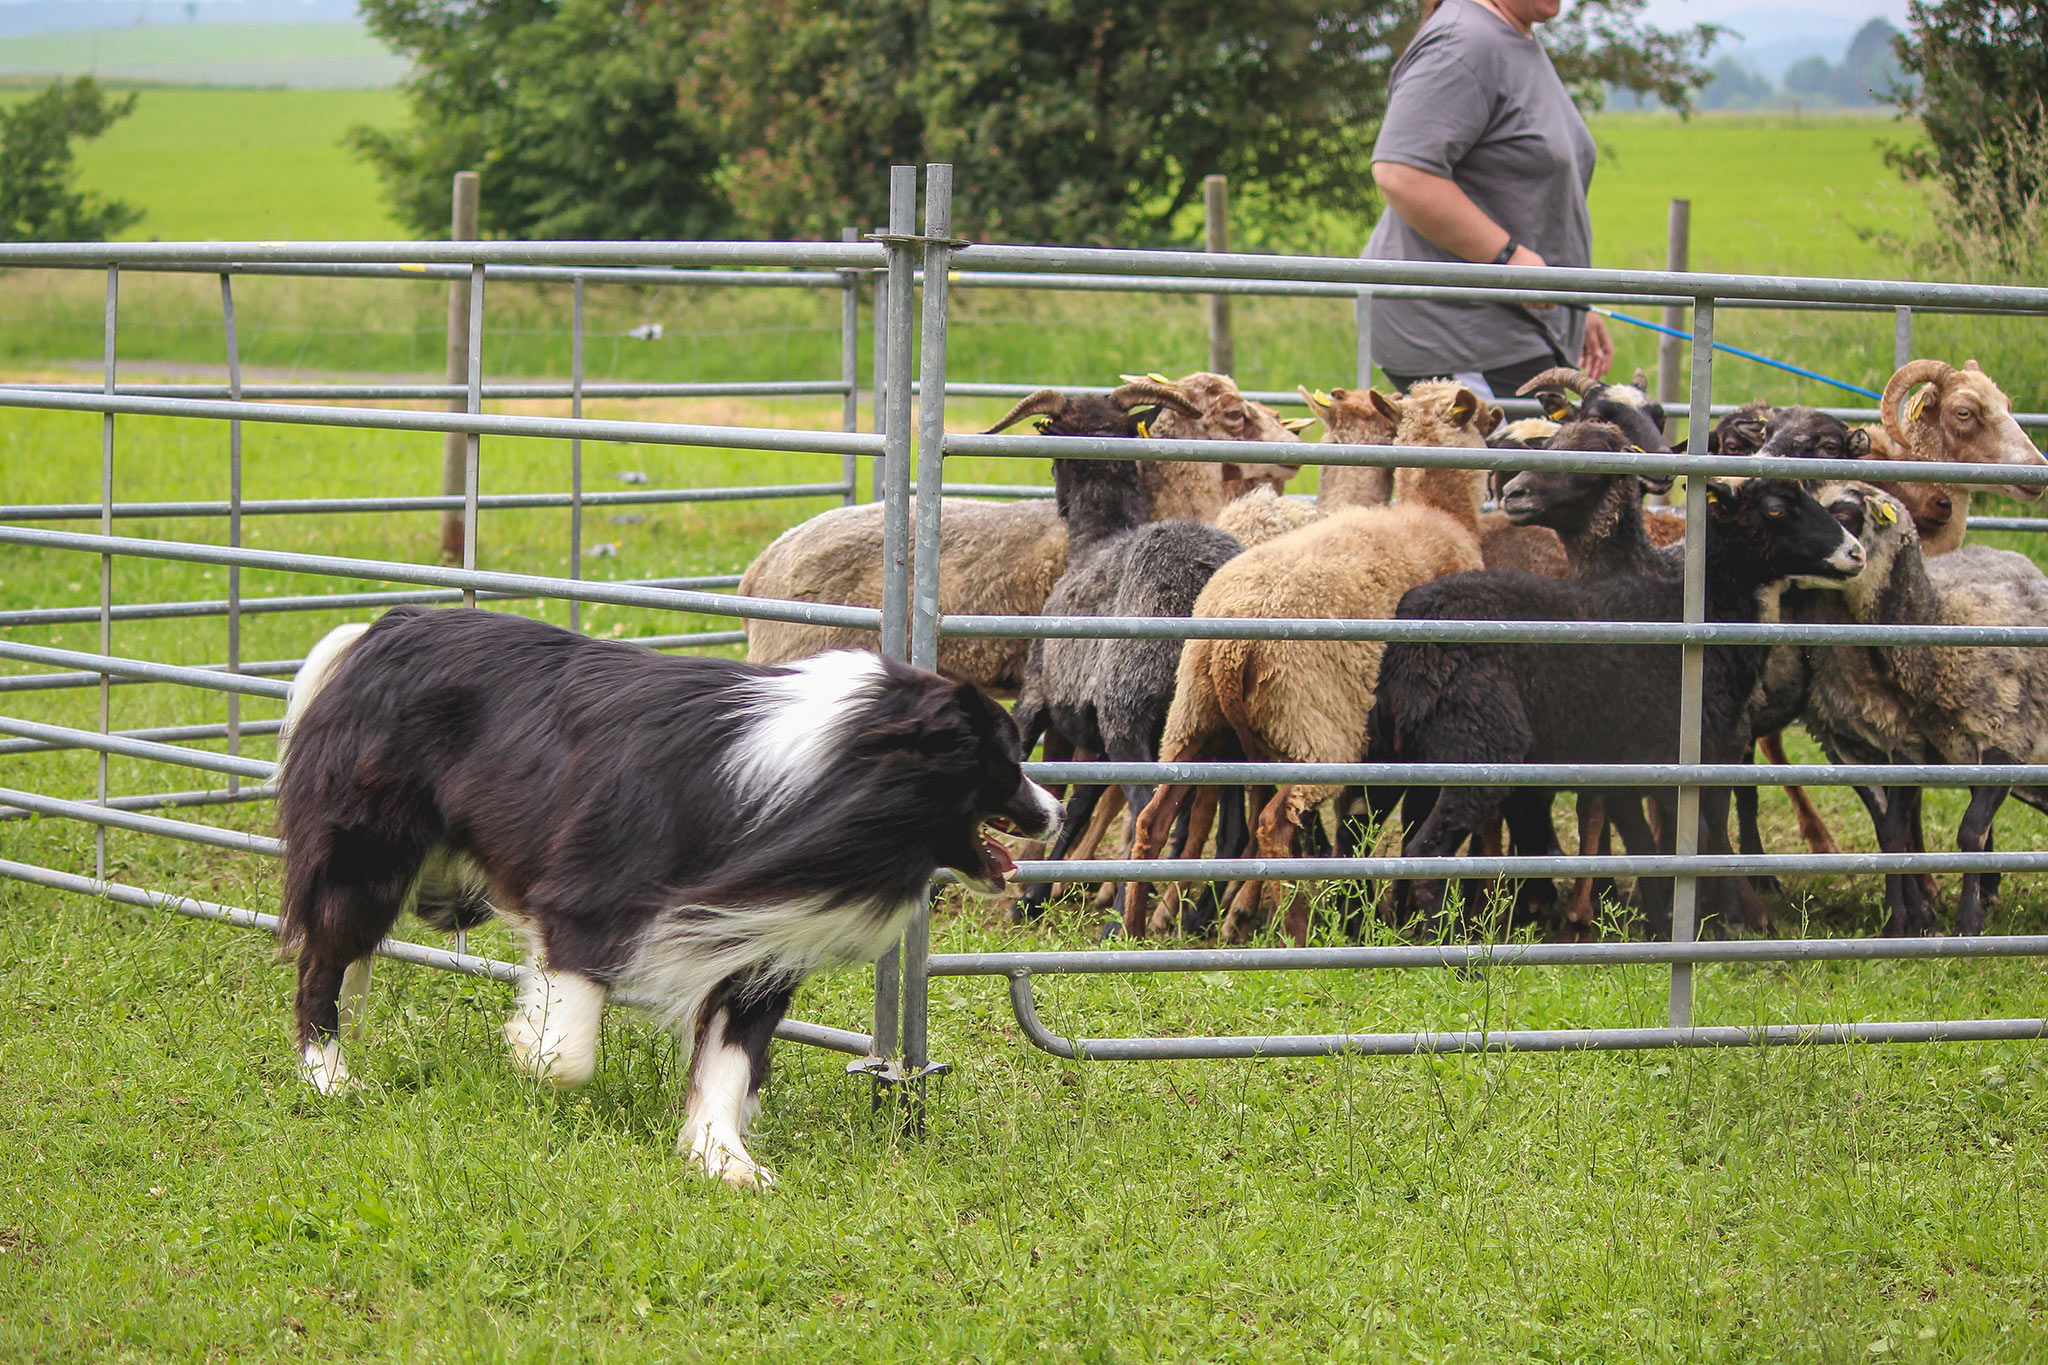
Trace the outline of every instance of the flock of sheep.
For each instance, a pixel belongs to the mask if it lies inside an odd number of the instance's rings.
[[[1503,425],[1501,411],[1453,381],[1420,383],[1406,394],[1301,390],[1329,442],[1473,449],[1470,469],[1326,466],[1314,501],[1283,494],[1297,464],[1056,459],[1052,501],[944,501],[939,609],[946,614],[1585,621],[1681,619],[1684,519],[1643,501],[1669,484],[1631,474],[1487,473],[1488,448],[1666,452],[1665,415],[1643,384],[1603,384],[1561,367],[1526,384],[1548,417]],[[1014,698],[1027,750],[1121,761],[1654,763],[1678,758],[1680,650],[1625,643],[1488,644],[1301,640],[941,640],[940,671]],[[1971,489],[1898,477],[1915,461],[2048,465],[2012,417],[2009,399],[1980,368],[1919,359],[1890,377],[1877,428],[1853,429],[1817,410],[1752,402],[1714,425],[1709,450],[1758,456],[1755,477],[1706,481],[1708,619],[2048,625],[2048,578],[2023,555],[1963,543]],[[1710,646],[1706,649],[1702,761],[1785,760],[1779,734],[1796,721],[1841,763],[2048,762],[2048,655],[1993,646]],[[1066,825],[1049,857],[1094,858],[1126,809],[1130,858],[1201,855],[1281,857],[1360,853],[1395,810],[1407,855],[1556,852],[1551,791],[1464,786],[1388,790],[1278,784],[1250,789],[1132,783],[1070,790]],[[1107,397],[1039,390],[990,430],[1027,420],[1049,434],[1291,442],[1309,420],[1284,421],[1218,374],[1132,377]],[[870,606],[880,604],[881,508],[871,503],[828,511],[782,534],[746,570],[743,595]],[[1249,880],[1223,888],[1132,882],[1099,889],[1126,935],[1210,933],[1240,943],[1278,916],[1289,941],[1306,941],[1310,898],[1294,887]],[[1577,850],[1673,851],[1675,792],[1607,787],[1578,792]],[[849,628],[749,621],[749,659],[772,663],[875,640]],[[1923,848],[1918,787],[1858,788],[1886,852]],[[1591,929],[1596,883],[1585,878],[1564,896],[1541,879],[1519,886],[1516,909],[1576,937]],[[1700,907],[1727,929],[1767,929],[1762,877],[1704,880]],[[1933,933],[1931,877],[1886,877],[1890,933]],[[1773,456],[1868,459],[1870,481],[1814,484],[1769,475]],[[1443,882],[1411,881],[1382,888],[1380,914],[1430,917],[1444,909]],[[1958,847],[1987,849],[2003,788],[1973,788]],[[1700,849],[1728,853],[1729,788],[1702,792]],[[1963,876],[1954,930],[1979,934],[1996,874]],[[1669,930],[1670,879],[1642,878],[1638,891],[1652,934]],[[1760,853],[1755,787],[1733,788],[1739,848]],[[1802,833],[1815,851],[1836,850],[1821,816],[1791,787]],[[1018,897],[1012,915],[1036,918],[1054,887],[1040,883]],[[2048,811],[2048,785],[2011,792]]]

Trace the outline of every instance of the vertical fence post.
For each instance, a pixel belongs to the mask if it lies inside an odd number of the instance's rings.
[[[887,419],[884,395],[887,381],[890,346],[888,330],[891,312],[888,302],[890,289],[890,275],[885,271],[874,276],[874,296],[872,306],[871,408],[874,434],[886,435]],[[886,459],[875,461],[872,466],[871,501],[883,501]]]
[[[896,659],[908,659],[911,405],[910,307],[916,262],[911,238],[915,231],[916,166],[891,167],[885,292],[877,307],[878,334],[886,327],[886,350],[877,343],[877,418],[885,437],[883,458],[875,480],[884,504],[882,653]],[[899,1075],[893,1061],[900,1035],[901,945],[892,945],[876,962],[872,1056],[853,1065],[877,1078],[876,1107],[886,1102],[884,1088]]]
[[[841,346],[841,381],[844,386],[841,430],[848,433],[858,432],[858,400],[859,275],[855,270],[842,271]],[[850,505],[857,501],[859,458],[852,453],[842,457],[842,505]],[[859,241],[857,227],[842,227],[841,242],[852,243]]]
[[[1895,309],[1894,330],[1894,361],[1895,369],[1904,367],[1912,359],[1913,309],[1909,306],[1902,306]]]
[[[919,372],[919,434],[910,661],[921,668],[937,668],[948,305],[950,260],[952,165],[940,163],[926,165],[922,341]],[[908,924],[904,944],[902,1031],[908,1125],[921,1131],[926,1077],[946,1068],[928,1065],[928,973],[931,901],[929,893]]]
[[[104,392],[110,396],[116,391],[119,267],[108,267],[104,303]],[[102,497],[100,533],[109,538],[113,532],[112,514],[115,419],[111,411],[102,417]],[[111,614],[114,566],[114,554],[105,551],[100,557],[99,651],[103,656],[112,654]],[[111,675],[103,671],[99,675],[98,729],[103,736],[111,731]],[[95,791],[98,803],[104,807],[109,799],[109,755],[103,750],[97,755]],[[95,826],[95,875],[102,883],[107,879],[106,826]]]
[[[572,307],[571,417],[580,420],[583,414],[583,395],[585,356],[585,277],[579,273],[573,280]],[[570,528],[568,577],[573,581],[580,580],[580,560],[582,556],[583,488],[582,443],[580,435],[572,436],[570,455]],[[568,605],[569,629],[580,632],[580,602],[572,598]]]
[[[1665,434],[1667,441],[1675,427],[1676,413],[1673,403],[1677,390],[1682,356],[1681,338],[1667,334],[1660,337],[1658,347],[1656,400],[1664,405],[1668,414]],[[1689,269],[1689,199],[1673,198],[1669,205],[1666,271],[1684,272]],[[1678,305],[1667,305],[1662,312],[1662,326],[1673,331],[1684,330],[1684,308]]]
[[[451,385],[465,383],[469,370],[469,282],[456,280],[449,285],[444,382]],[[475,241],[478,235],[479,174],[465,170],[454,175],[452,196],[451,241]],[[451,497],[463,494],[469,443],[462,434],[450,432],[444,437],[442,495]],[[465,554],[463,513],[456,509],[443,510],[441,521],[440,552],[443,564],[462,563]],[[447,406],[451,412],[465,411],[463,399],[450,399]]]
[[[472,415],[481,413],[481,404],[485,269],[482,264],[473,264],[470,270],[467,325],[468,342],[465,411]],[[480,481],[480,433],[464,433],[463,491],[461,565],[466,572],[477,569],[478,502]],[[475,607],[475,589],[466,586],[463,590],[464,606]]]
[[[1370,287],[1361,289],[1354,306],[1354,317],[1356,332],[1356,387],[1361,390],[1370,388],[1373,382],[1372,373],[1374,364],[1372,324],[1373,308],[1373,295]]]
[[[1687,454],[1702,457],[1706,452],[1712,384],[1714,300],[1702,297],[1695,302]],[[1690,625],[1705,621],[1707,527],[1705,479],[1688,473],[1685,510],[1687,528],[1684,563],[1683,620]],[[1701,762],[1703,711],[1704,646],[1697,643],[1683,644],[1678,763],[1695,765]],[[1674,878],[1672,913],[1672,942],[1689,942],[1696,938],[1698,881],[1691,873]],[[1682,858],[1698,853],[1700,787],[1685,782],[1678,790],[1675,853]],[[1670,986],[1669,1025],[1674,1028],[1692,1027],[1693,981],[1691,964],[1673,964]]]
[[[1235,372],[1230,300],[1229,295],[1214,294],[1208,300],[1209,354],[1208,367],[1211,372],[1228,375]],[[1208,175],[1204,182],[1205,227],[1205,250],[1210,253],[1229,252],[1227,178],[1221,175]]]
[[[234,549],[242,545],[242,424],[238,418],[229,422],[229,499],[228,544]],[[220,280],[230,401],[240,402],[242,398],[237,329],[230,273],[223,271]],[[227,671],[239,673],[241,658],[240,566],[227,566],[228,613],[227,618]],[[240,693],[227,693],[227,753],[240,755]],[[230,793],[240,792],[240,777],[229,774],[227,788]]]

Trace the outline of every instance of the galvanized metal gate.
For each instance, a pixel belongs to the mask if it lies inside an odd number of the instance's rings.
[[[1712,643],[2048,645],[2045,629],[1708,623],[1705,618],[1703,500],[1689,500],[1684,612],[1681,622],[1539,623],[940,616],[938,606],[940,491],[1039,496],[1041,488],[943,483],[948,456],[1277,460],[1343,465],[1459,465],[1470,453],[1383,446],[1157,442],[947,434],[946,398],[1023,395],[1036,384],[947,384],[947,329],[953,288],[1317,296],[1357,299],[1359,383],[1370,382],[1370,300],[1401,295],[1690,306],[1694,319],[1689,450],[1672,456],[1489,452],[1496,467],[1745,475],[1752,461],[1704,453],[1712,401],[1714,321],[1719,308],[1815,308],[1892,314],[1897,359],[1909,357],[1914,311],[2048,315],[2048,290],[1948,284],[1397,263],[1253,255],[974,245],[952,237],[950,167],[926,168],[923,231],[917,231],[915,167],[893,169],[887,231],[838,243],[135,244],[0,247],[0,266],[105,270],[107,364],[101,386],[0,386],[0,405],[103,414],[100,502],[0,508],[0,542],[98,557],[100,605],[0,613],[0,627],[99,622],[96,652],[0,641],[0,658],[60,671],[0,677],[0,692],[96,687],[100,721],[93,731],[0,715],[0,752],[96,750],[100,773],[91,799],[0,787],[0,803],[96,826],[94,875],[0,860],[0,876],[258,929],[275,929],[270,915],[106,880],[104,833],[109,827],[276,857],[277,841],[145,811],[268,799],[272,764],[239,754],[241,739],[275,733],[276,722],[242,722],[238,697],[281,698],[297,660],[242,660],[239,625],[248,613],[539,598],[878,629],[884,651],[930,667],[941,637],[1248,638],[1507,641],[1598,640],[1677,644],[1685,657],[1679,764],[1587,768],[1557,765],[1040,764],[1033,775],[1058,781],[1402,783],[1677,787],[1680,797],[1675,856],[1095,861],[1097,879],[1674,875],[1676,888],[1672,942],[933,954],[928,909],[876,968],[874,1013],[867,1032],[789,1021],[780,1036],[856,1055],[852,1068],[917,1095],[933,1071],[928,1005],[932,977],[1004,976],[1024,1036],[1047,1052],[1096,1060],[1723,1046],[2042,1037],[2043,1018],[1710,1026],[1693,1023],[1693,966],[1710,963],[2048,955],[2048,935],[1918,940],[1696,941],[1696,878],[1743,873],[2048,870],[2048,853],[1701,856],[1696,821],[1701,786],[2019,783],[2034,776],[2028,767],[1707,766],[1699,762],[1704,647]],[[1669,1017],[1662,1027],[1176,1038],[1063,1038],[1039,1021],[1032,985],[1039,974],[1601,965],[1668,964]],[[483,337],[484,287],[491,279],[564,281],[575,287],[573,371],[567,384],[485,384],[475,344],[467,385],[242,385],[234,349],[234,278],[259,273],[470,281],[470,337]],[[884,601],[880,610],[727,597],[735,576],[600,583],[566,577],[487,572],[475,565],[479,513],[505,507],[564,507],[575,548],[586,507],[827,495],[855,499],[861,459],[875,460],[885,528]],[[838,289],[843,297],[840,376],[775,384],[587,384],[582,376],[583,286],[613,281]],[[460,433],[468,440],[463,498],[241,499],[239,431],[248,420]],[[119,279],[137,269],[218,274],[228,343],[227,385],[122,386],[115,370]],[[823,484],[588,493],[580,476],[584,439],[838,454],[841,479]],[[461,568],[245,548],[244,516],[455,508],[467,532]],[[118,417],[164,414],[226,423],[231,495],[225,502],[115,503]],[[586,396],[841,395],[842,430],[821,432],[583,419]],[[484,494],[480,446],[483,436],[571,440],[570,487],[560,494]],[[118,621],[226,617],[227,661],[198,668],[124,656],[113,649]],[[137,681],[224,693],[225,723],[122,732],[111,727],[110,688]],[[226,566],[225,600],[177,603],[119,602],[115,564],[126,557]],[[379,580],[399,591],[245,599],[237,574],[246,567]],[[110,754],[226,776],[225,786],[139,797],[107,790]],[[858,287],[876,277],[874,372],[879,433],[857,432]],[[225,519],[227,545],[115,536],[115,520],[139,516]],[[418,964],[512,981],[522,968],[468,954],[393,942],[379,951]],[[1943,483],[2048,485],[2048,471],[1939,463],[1915,472]],[[485,399],[566,398],[568,419],[484,414]],[[1868,471],[1854,461],[1786,460],[1771,467],[1785,476],[1853,478]],[[461,397],[462,413],[308,404]],[[731,644],[740,632],[709,631],[647,641],[659,649]],[[97,532],[67,532],[19,523],[98,519]],[[2048,530],[2048,520],[1978,519],[1995,529]],[[1056,880],[1057,864],[1024,863],[1020,881]],[[226,755],[192,749],[189,742],[227,739]]]

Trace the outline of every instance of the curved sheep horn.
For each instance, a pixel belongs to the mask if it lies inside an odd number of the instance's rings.
[[[1191,419],[1199,420],[1203,415],[1200,409],[1190,402],[1178,388],[1168,384],[1141,381],[1123,384],[1109,395],[1110,400],[1126,410],[1143,403],[1156,403],[1170,408]]]
[[[983,434],[997,434],[1025,417],[1037,414],[1049,414],[1057,416],[1065,411],[1069,404],[1068,397],[1057,389],[1044,388],[1026,397]]]
[[[1540,388],[1549,387],[1561,387],[1581,396],[1595,383],[1580,369],[1569,367],[1555,367],[1541,373],[1527,381],[1516,390],[1518,396],[1525,396]]]
[[[1886,432],[1900,451],[1905,450],[1908,443],[1899,419],[1898,410],[1899,404],[1911,389],[1924,382],[1943,383],[1956,373],[1953,367],[1939,359],[1913,359],[1897,370],[1887,383],[1880,401],[1880,417]]]

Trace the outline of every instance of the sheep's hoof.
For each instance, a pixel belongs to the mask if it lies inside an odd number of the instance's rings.
[[[1124,936],[1124,927],[1120,919],[1109,919],[1102,924],[1098,936],[1098,942],[1105,942]]]

